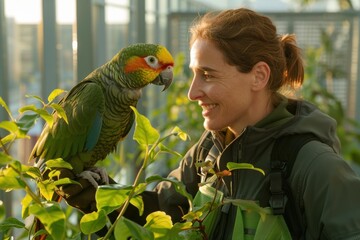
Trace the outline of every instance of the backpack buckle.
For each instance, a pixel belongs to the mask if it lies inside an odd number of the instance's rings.
[[[282,172],[278,170],[279,171],[272,172],[270,175],[270,189],[271,195],[269,200],[269,204],[273,211],[274,216],[275,215],[280,215],[284,213],[287,200],[286,194],[285,193],[282,188],[282,180],[283,182],[282,176]]]
[[[280,215],[284,214],[285,210],[285,208],[287,200],[286,195],[283,193],[285,192],[283,192],[276,194],[272,194],[272,195],[269,200],[270,207],[272,208],[274,216],[275,215]]]

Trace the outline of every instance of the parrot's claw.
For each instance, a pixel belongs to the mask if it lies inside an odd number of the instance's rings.
[[[100,180],[102,180],[102,183],[107,184],[109,184],[109,178],[107,172],[104,168],[98,167],[94,167],[90,169],[92,171],[96,173],[100,176]]]
[[[102,168],[94,167],[92,168],[90,168],[80,173],[78,176],[84,179],[86,179],[96,188],[97,188],[99,184],[98,182],[109,184],[109,179],[106,170]]]

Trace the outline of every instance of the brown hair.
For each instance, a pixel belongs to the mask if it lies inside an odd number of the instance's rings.
[[[269,18],[248,9],[241,8],[238,9],[207,13],[189,29],[191,33],[190,46],[198,38],[212,41],[223,53],[228,63],[237,67],[240,72],[246,73],[251,71],[254,65],[260,61],[266,62],[271,69],[271,73],[268,85],[269,89],[273,92],[277,92],[281,87],[286,86],[294,87],[302,84],[304,76],[304,71],[303,62],[301,58],[300,50],[296,45],[295,35],[278,35],[275,26]]]

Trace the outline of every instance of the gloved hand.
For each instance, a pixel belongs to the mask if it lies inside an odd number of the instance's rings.
[[[71,170],[67,169],[59,169],[60,173],[59,178],[68,178],[75,181],[80,184],[66,184],[58,187],[56,193],[63,198],[70,205],[80,210],[85,213],[90,213],[97,210],[96,207],[95,194],[97,189],[86,179],[76,176]],[[109,184],[117,183],[113,179],[109,177]],[[105,183],[98,182],[99,186]],[[46,177],[46,172],[45,175]]]
[[[68,204],[80,210],[85,213],[90,213],[97,210],[95,198],[96,188],[86,179],[76,176],[71,170],[67,169],[61,169],[60,178],[68,178],[78,182],[80,184],[68,184],[60,186],[56,191],[59,196],[63,197]],[[138,209],[134,206],[130,204],[127,209],[124,215],[125,217],[134,221],[143,226],[146,222],[146,216],[151,213],[155,211],[159,211],[160,209],[158,202],[158,197],[157,192],[153,191],[146,191],[141,194],[145,205],[144,212],[140,217]],[[117,217],[119,210],[115,210],[108,215],[110,220],[113,222]],[[109,177],[109,184],[117,184],[113,179]],[[99,186],[105,184],[98,182]]]

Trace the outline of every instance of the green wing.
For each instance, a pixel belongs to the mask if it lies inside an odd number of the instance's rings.
[[[49,159],[62,158],[66,161],[68,161],[73,157],[75,157],[82,153],[90,151],[96,144],[100,134],[102,122],[102,117],[104,110],[104,96],[100,86],[93,82],[89,81],[83,81],[74,87],[65,98],[60,101],[67,115],[68,120],[68,124],[61,118],[55,115],[55,123],[51,129],[48,124],[44,128],[30,156],[31,158],[35,158],[37,163],[38,162],[42,163]]]

